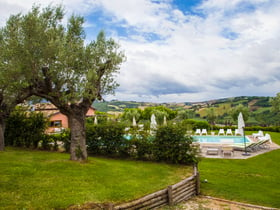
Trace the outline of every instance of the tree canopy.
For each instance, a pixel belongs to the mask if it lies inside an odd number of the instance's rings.
[[[232,108],[230,112],[230,114],[233,120],[237,122],[238,116],[240,112],[242,113],[244,121],[247,121],[249,118],[249,108],[244,106],[245,105],[240,104],[237,106]]]
[[[2,30],[3,49],[5,56],[5,68],[9,69],[9,78],[11,79],[16,75],[20,76],[15,84],[29,89],[32,94],[46,99],[53,103],[60,111],[68,117],[71,133],[71,160],[83,160],[87,158],[85,143],[85,114],[89,108],[96,99],[101,99],[104,94],[113,93],[115,89],[118,85],[115,79],[116,73],[118,73],[121,64],[125,59],[124,53],[119,48],[121,47],[112,39],[106,39],[105,33],[102,30],[98,35],[96,40],[87,43],[83,26],[84,18],[79,16],[71,16],[65,26],[62,21],[65,15],[62,6],[41,8],[35,5],[26,15],[20,14],[11,16]]]

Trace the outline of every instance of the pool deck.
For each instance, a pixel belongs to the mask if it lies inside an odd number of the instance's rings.
[[[246,159],[265,153],[269,152],[273,150],[280,149],[280,146],[274,143],[270,144],[269,143],[269,147],[264,149],[260,149],[256,151],[252,152],[248,152],[246,153],[250,155],[244,155],[245,152],[243,151],[238,151],[234,150],[233,153],[224,154],[223,156],[222,151],[222,147],[226,145],[209,144],[205,144],[201,143],[200,146],[200,155],[203,157],[210,158],[214,158],[233,159]],[[255,141],[252,136],[246,136],[248,137],[253,141]]]

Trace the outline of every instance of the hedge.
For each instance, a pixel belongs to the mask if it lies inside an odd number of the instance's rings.
[[[32,112],[28,113],[19,110],[12,112],[6,122],[5,137],[5,145],[6,145],[29,148],[37,148],[39,143],[44,137],[44,132],[46,128],[47,124],[47,120],[43,115],[42,113],[38,113]]]
[[[119,157],[128,157],[134,159],[158,161],[170,162],[171,163],[190,164],[198,161],[197,156],[197,152],[195,148],[191,146],[193,139],[189,136],[185,136],[185,131],[182,126],[172,125],[163,126],[158,128],[155,136],[151,136],[148,131],[141,131],[131,128],[129,132],[129,139],[127,138],[123,124],[114,122],[106,122],[108,123],[97,125],[87,125],[86,129],[87,143],[89,153],[96,155],[101,155]]]

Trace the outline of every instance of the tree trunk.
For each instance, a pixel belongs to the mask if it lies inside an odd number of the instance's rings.
[[[73,114],[73,113],[68,115],[68,120],[71,133],[71,137],[70,154],[70,160],[79,161],[87,160],[86,138],[85,131],[85,114],[80,112],[78,113]]]
[[[0,119],[0,151],[4,151],[5,147],[4,135],[5,129],[5,124],[3,119]]]

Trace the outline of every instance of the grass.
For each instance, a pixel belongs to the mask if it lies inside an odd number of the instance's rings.
[[[89,162],[85,164],[69,161],[69,155],[58,153],[34,151],[7,148],[6,152],[0,152],[0,209],[54,209],[65,208],[72,204],[82,204],[86,202],[121,202],[141,197],[146,194],[154,192],[178,181],[191,174],[192,168],[180,166],[137,161],[119,160],[100,158],[89,158]],[[280,208],[280,169],[279,171],[280,149],[245,160],[223,159],[209,159],[203,158],[199,165],[201,180],[208,179],[207,183],[201,182],[201,194],[237,201],[259,205]],[[274,142],[280,145],[280,133],[269,132]],[[246,132],[247,135],[253,132]]]
[[[192,167],[136,161],[95,158],[90,157],[88,163],[81,163],[69,161],[69,154],[37,151],[29,151],[11,148],[6,148],[6,152],[0,152],[0,209],[56,209],[65,208],[73,204],[82,204],[88,202],[121,202],[137,198],[164,188],[179,181],[185,177],[191,176]]]
[[[262,205],[271,207],[280,208],[280,169],[279,171],[280,150],[276,150],[274,151],[244,160],[214,159],[208,159],[204,158],[199,164],[199,169],[201,176],[201,180],[208,179],[207,183],[201,182],[201,190],[202,194],[243,202],[259,205]],[[280,145],[280,133],[269,132],[271,135],[274,142]]]

